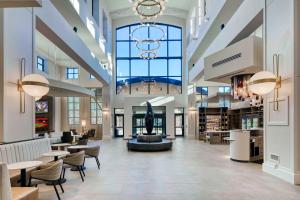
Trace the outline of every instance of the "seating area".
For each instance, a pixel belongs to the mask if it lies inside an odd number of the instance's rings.
[[[83,183],[84,181],[85,171],[84,163],[86,158],[94,158],[96,161],[96,167],[100,170],[100,163],[99,159],[100,149],[100,145],[88,145],[88,139],[84,139],[72,144],[66,145],[66,143],[59,143],[67,146],[68,151],[51,150],[52,149],[49,138],[37,139],[28,141],[18,142],[10,144],[5,144],[0,146],[0,164],[1,170],[0,177],[1,181],[0,190],[1,191],[0,200],[33,200],[38,199],[38,184],[46,184],[53,187],[58,199],[62,199],[60,193],[64,193],[63,184],[67,184],[67,173],[76,173],[78,172]],[[53,144],[54,149],[59,144]],[[65,173],[67,169],[71,169],[70,172]],[[57,190],[58,185],[61,191]],[[73,171],[72,167],[75,167],[74,172]]]
[[[300,200],[300,86],[300,0],[0,0],[0,200]]]

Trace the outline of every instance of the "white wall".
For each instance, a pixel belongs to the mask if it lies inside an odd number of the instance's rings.
[[[278,0],[267,0],[266,15],[265,14],[266,46],[265,50],[266,62],[265,69],[269,71],[273,71],[272,62],[272,55],[277,52],[280,56],[279,72],[283,79],[282,86],[279,91],[279,97],[289,97],[288,107],[284,107],[284,102],[279,102],[279,110],[274,112],[271,105],[270,108],[266,102],[265,105],[264,113],[265,117],[265,150],[263,170],[281,178],[291,183],[300,184],[299,153],[295,150],[299,149],[299,128],[299,116],[295,115],[294,112],[299,109],[299,102],[294,101],[299,98],[299,93],[295,93],[295,88],[299,88],[299,83],[297,86],[296,84],[294,72],[299,68],[295,61],[300,56],[295,53],[299,53],[297,49],[295,49],[295,41],[299,42],[299,36],[293,24],[299,23],[299,19],[294,18],[295,12],[299,12],[299,4],[298,8],[293,6],[298,0],[288,0],[284,1]],[[288,113],[288,125],[272,125],[268,124],[268,115],[272,119],[278,120],[284,111]],[[271,159],[271,154],[279,155],[279,162],[277,163]],[[273,98],[272,93],[267,98]]]
[[[33,99],[27,95],[26,95],[25,113],[20,113],[20,104],[19,93],[17,90],[17,86],[11,83],[16,83],[20,75],[20,60],[23,56],[26,60],[26,74],[32,73],[33,42],[32,38],[33,24],[31,9],[13,8],[14,9],[9,8],[7,9],[1,9],[4,14],[0,19],[3,20],[4,24],[0,31],[3,32],[3,48],[4,54],[3,59],[4,62],[2,67],[3,71],[3,77],[1,77],[3,95],[0,96],[3,100],[3,112],[1,112],[1,117],[3,121],[0,128],[0,133],[2,134],[3,142],[11,142],[13,141],[30,139],[33,137],[34,125],[34,114]]]

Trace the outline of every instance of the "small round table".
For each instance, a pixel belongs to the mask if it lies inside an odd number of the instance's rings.
[[[89,146],[87,145],[72,145],[74,146],[69,146],[68,149],[73,150],[79,150],[77,151],[89,148]]]
[[[34,168],[39,166],[42,165],[42,161],[26,161],[24,162],[20,162],[9,164],[7,166],[9,171],[10,170],[20,170],[21,172],[20,179],[20,183],[21,187],[26,187],[26,179],[27,181],[26,174],[26,170],[29,168]]]
[[[53,151],[46,153],[42,154],[42,156],[49,157],[54,157],[54,161],[57,161],[59,156],[65,156],[70,154],[70,152],[66,151]]]
[[[78,151],[83,150],[89,148],[89,146],[87,145],[76,145],[72,146],[69,146],[68,149],[73,150],[77,150]],[[71,168],[72,171],[78,171],[78,169],[76,168]],[[83,170],[87,169],[85,168],[87,167],[83,167]]]
[[[59,143],[57,144],[52,144],[51,147],[56,147],[60,150],[64,150],[66,148],[64,147],[72,146],[72,144],[68,143]]]

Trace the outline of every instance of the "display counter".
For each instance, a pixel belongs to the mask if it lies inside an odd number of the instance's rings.
[[[230,132],[228,131],[219,131],[213,130],[209,131],[210,130],[206,131],[205,132],[207,141],[208,139],[211,145],[212,144],[223,144],[228,142],[223,138],[229,137]]]
[[[230,137],[226,139],[231,142],[230,143],[230,157],[232,160],[239,161],[246,161],[244,162],[262,160],[263,158],[263,134],[261,129],[247,130],[241,130],[237,129],[239,130],[230,130]]]

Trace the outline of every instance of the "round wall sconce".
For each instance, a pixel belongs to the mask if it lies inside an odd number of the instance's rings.
[[[251,91],[256,94],[260,95],[264,95],[269,93],[275,89],[277,80],[276,76],[272,73],[267,71],[262,71],[253,75],[250,79],[248,83],[248,86]]]
[[[267,71],[262,71],[255,74],[251,77],[248,83],[249,90],[259,95],[264,95],[269,93],[274,90],[273,101],[273,109],[274,111],[278,111],[278,107],[279,107],[278,103],[279,89],[281,86],[281,76],[279,76],[279,54],[273,54],[273,70],[275,74],[272,73]]]
[[[23,88],[21,89],[27,94],[35,98],[35,100],[39,100],[41,98],[49,92],[49,81],[43,76],[39,74],[31,74],[26,76],[20,81],[19,82],[19,88]]]

